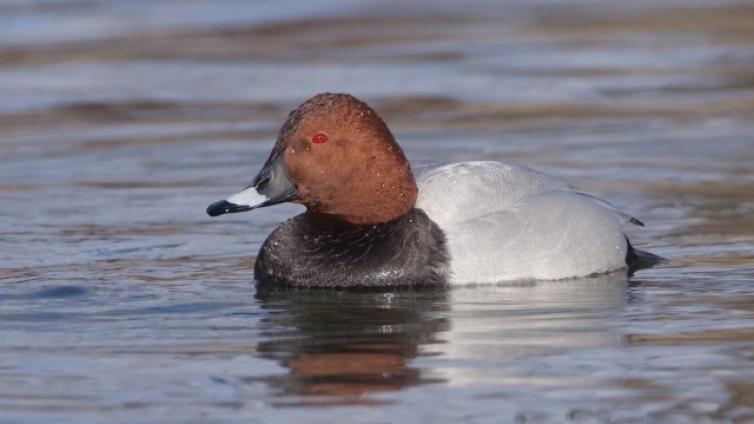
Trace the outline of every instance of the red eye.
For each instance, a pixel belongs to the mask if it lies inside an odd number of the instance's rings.
[[[322,133],[316,133],[312,138],[312,142],[316,144],[322,144],[328,141],[328,138],[326,134]]]

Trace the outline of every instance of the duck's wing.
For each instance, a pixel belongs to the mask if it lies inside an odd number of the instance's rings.
[[[524,166],[491,161],[474,161],[441,166],[434,164],[425,164],[417,168],[417,178],[420,188],[419,207],[428,210],[429,215],[441,220],[460,221],[501,211],[505,211],[515,206],[524,196],[555,191],[567,192],[587,198],[616,215],[623,224],[645,226],[641,220],[618,209],[611,203],[594,195],[578,191],[564,182],[558,179]],[[455,204],[460,207],[448,207]]]
[[[514,209],[523,197],[534,194],[560,190],[571,191],[564,182],[523,166],[489,161],[477,161],[457,163],[426,170],[418,176],[419,196],[417,207],[424,209],[431,218],[439,223],[456,223],[498,212],[502,212]]]
[[[634,225],[642,227],[646,225],[640,220],[628,214],[617,209],[614,205],[607,201],[603,199],[593,195],[587,193],[574,191],[577,194],[586,197],[594,201],[599,204],[603,207],[611,211],[617,215],[621,219],[621,223]]]
[[[486,282],[521,279],[559,279],[617,270],[626,266],[627,243],[621,225],[621,215],[608,203],[574,191],[564,182],[526,167],[495,162],[467,162],[440,167],[423,174],[419,180],[419,197],[417,204],[446,234],[450,253],[453,283]]]

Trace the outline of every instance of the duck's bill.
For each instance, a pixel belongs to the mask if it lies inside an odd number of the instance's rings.
[[[280,159],[271,157],[263,167],[252,184],[242,191],[225,199],[211,204],[207,209],[207,214],[213,217],[230,213],[242,212],[286,202],[292,202],[298,198],[296,189],[289,177]]]
[[[257,192],[256,187],[250,186],[244,190],[226,199],[221,200],[210,205],[207,209],[207,214],[213,217],[225,214],[248,211],[257,208],[261,207],[268,201],[267,197],[262,195]]]
[[[295,191],[272,197],[268,197],[258,192],[257,187],[251,186],[244,190],[226,199],[211,204],[207,209],[207,215],[214,217],[225,214],[249,211],[255,209],[296,200],[296,195]]]

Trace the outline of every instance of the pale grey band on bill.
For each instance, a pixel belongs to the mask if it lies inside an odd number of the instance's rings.
[[[225,199],[230,203],[240,206],[247,206],[252,208],[257,207],[268,200],[268,197],[258,192],[255,186],[250,186],[244,190]]]

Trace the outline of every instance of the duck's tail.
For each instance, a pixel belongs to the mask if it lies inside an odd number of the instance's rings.
[[[628,275],[631,276],[638,270],[648,268],[667,261],[667,259],[658,255],[642,250],[636,249],[631,245],[630,241],[626,238],[628,248],[625,260],[628,267]]]

